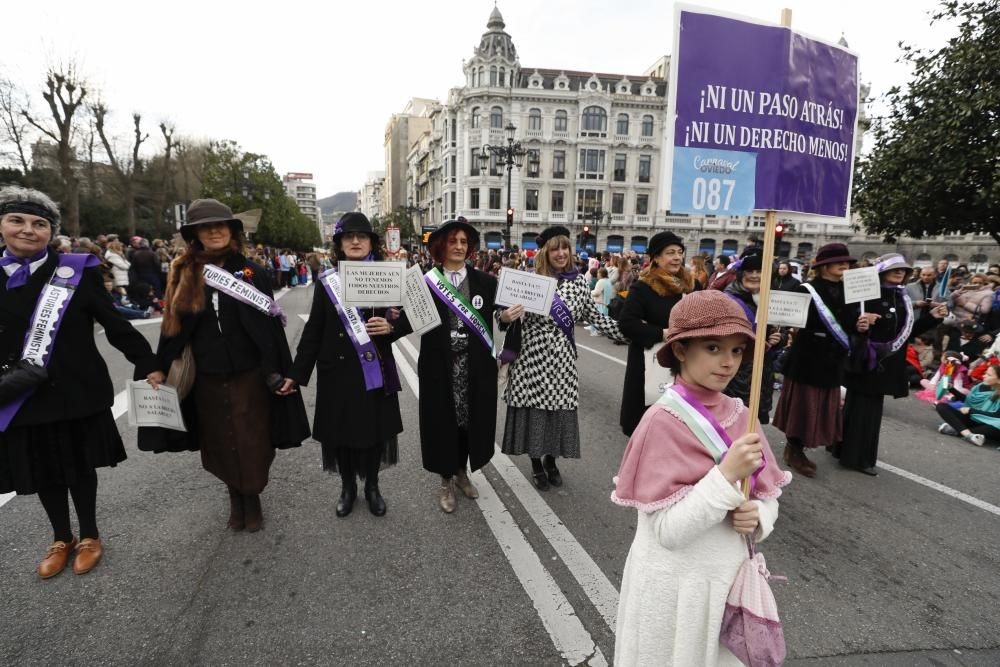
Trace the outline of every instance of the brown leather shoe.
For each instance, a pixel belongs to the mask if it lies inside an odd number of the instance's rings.
[[[467,473],[464,469],[456,473],[455,478],[454,477],[457,486],[466,497],[470,499],[477,499],[479,495],[478,491],[469,478]]]
[[[442,480],[439,492],[439,507],[446,513],[451,513],[455,511],[456,501],[453,488],[453,482],[452,478],[447,480]]]
[[[786,447],[785,461],[793,470],[806,477],[813,478],[816,474],[816,466],[806,456],[802,450],[792,449],[789,455],[789,448]]]
[[[73,570],[75,574],[80,575],[87,573],[93,569],[101,560],[103,553],[103,548],[100,538],[85,538],[80,541],[76,551],[76,555],[73,565]]]
[[[48,548],[46,556],[38,565],[38,573],[41,578],[46,579],[50,578],[62,572],[68,561],[70,554],[77,546],[77,541],[74,537],[70,542],[58,541],[53,542]]]

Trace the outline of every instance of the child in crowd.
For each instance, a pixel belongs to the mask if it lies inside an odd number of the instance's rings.
[[[985,373],[982,382],[972,387],[959,407],[950,403],[939,403],[935,408],[944,421],[937,430],[946,435],[958,436],[975,445],[982,447],[987,438],[1000,443],[1000,371],[997,366],[990,366]]]
[[[928,380],[920,381],[924,389],[916,393],[915,396],[928,402],[935,403],[963,398],[966,392],[965,387],[969,386],[968,370],[959,352],[949,350],[945,354],[942,362],[935,374]]]
[[[124,294],[115,288],[114,281],[114,277],[108,273],[104,273],[104,285],[117,311],[123,315],[128,319],[145,319],[151,316],[151,311],[134,307]]]
[[[754,334],[741,307],[722,292],[711,290],[689,293],[671,310],[665,344],[658,353],[659,363],[672,369],[675,380],[659,401],[648,408],[628,443],[615,483],[612,502],[638,510],[637,528],[623,574],[616,630],[615,665],[739,665],[738,660],[719,640],[727,594],[747,554],[747,537],[759,542],[771,533],[778,515],[777,499],[792,474],[780,470],[758,423],[755,434],[746,432],[751,415],[740,400],[721,393],[743,363],[751,362]],[[752,477],[750,500],[745,499],[738,486],[741,479]]]

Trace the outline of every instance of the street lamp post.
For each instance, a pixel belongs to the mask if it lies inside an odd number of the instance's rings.
[[[519,141],[515,141],[516,128],[511,122],[504,128],[507,143],[496,146],[484,143],[479,156],[481,174],[488,169],[491,156],[496,156],[498,164],[507,170],[507,213],[504,238],[505,247],[509,250],[511,246],[511,230],[513,219],[511,203],[511,185],[512,171],[514,167],[521,169],[525,155],[529,155],[529,161],[537,166],[538,158],[536,152],[530,152],[523,147]]]

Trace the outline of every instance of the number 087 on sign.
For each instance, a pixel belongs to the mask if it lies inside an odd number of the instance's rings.
[[[756,154],[747,152],[697,148],[677,147],[674,151],[671,190],[672,194],[670,208],[672,212],[695,214],[730,215],[750,215],[754,208],[755,188]]]

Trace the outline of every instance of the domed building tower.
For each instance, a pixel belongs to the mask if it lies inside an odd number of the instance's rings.
[[[466,85],[471,88],[490,87],[510,88],[516,85],[520,69],[520,65],[512,39],[505,29],[505,24],[499,9],[495,7],[490,16],[487,25],[487,32],[482,35],[480,44],[474,51],[473,57],[465,63]]]

